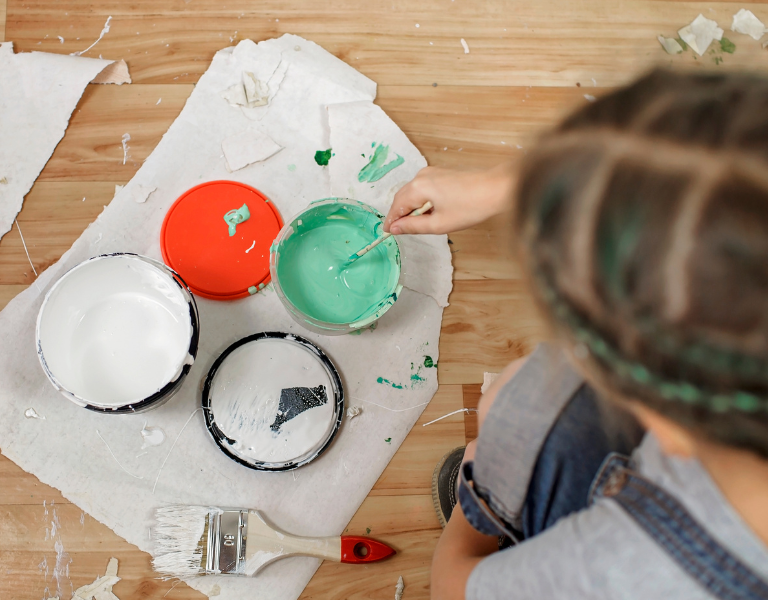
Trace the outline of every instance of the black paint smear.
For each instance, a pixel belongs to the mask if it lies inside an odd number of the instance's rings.
[[[314,388],[309,388],[303,387],[282,389],[280,399],[278,413],[270,429],[276,432],[280,429],[281,425],[309,409],[317,407],[327,403],[328,399],[324,384]]]

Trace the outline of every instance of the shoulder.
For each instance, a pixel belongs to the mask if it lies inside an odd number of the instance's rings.
[[[602,499],[590,507],[561,520],[548,530],[516,546],[487,557],[474,569],[467,583],[466,600],[525,599],[607,599],[644,600],[651,598],[702,600],[710,597],[668,557],[664,550],[636,525],[628,515],[612,500]]]

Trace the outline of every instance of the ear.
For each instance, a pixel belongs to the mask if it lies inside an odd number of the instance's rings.
[[[696,441],[694,436],[689,430],[638,402],[632,400],[629,404],[629,408],[647,430],[651,431],[657,439],[665,454],[690,458],[696,455]]]

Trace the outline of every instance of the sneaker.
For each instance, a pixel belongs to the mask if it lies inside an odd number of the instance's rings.
[[[432,494],[433,504],[440,524],[444,528],[449,520],[453,510],[458,501],[457,490],[457,485],[464,453],[466,447],[459,447],[446,454],[437,464],[434,471],[432,481]]]

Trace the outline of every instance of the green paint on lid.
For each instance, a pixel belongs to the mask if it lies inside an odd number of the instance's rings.
[[[332,156],[332,149],[328,148],[330,149],[324,150],[317,150],[314,157],[317,164],[321,166],[327,166]]]
[[[228,225],[229,229],[229,236],[231,237],[235,235],[236,231],[236,225],[240,224],[249,219],[250,217],[250,211],[245,203],[241,208],[229,211],[225,214],[223,218]]]

